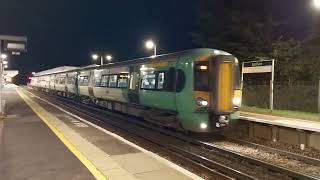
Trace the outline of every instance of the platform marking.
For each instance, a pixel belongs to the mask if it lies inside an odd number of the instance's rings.
[[[22,92],[18,89],[16,89],[16,90],[19,95],[40,118],[54,133],[65,145],[87,168],[96,179],[101,180],[107,180],[107,177],[106,177],[95,167],[93,163],[89,160],[78,150],[76,148],[64,135],[51,124],[49,119],[43,113],[44,109]]]
[[[139,146],[128,140],[99,126],[84,119],[54,104],[28,91],[25,92],[27,92],[31,95],[40,100],[47,103],[48,104],[65,113],[85,123],[90,125],[103,132],[127,144],[141,151],[151,157],[174,169],[187,176],[193,179],[198,180],[204,180],[204,179],[197,175],[174,163],[158,155]]]

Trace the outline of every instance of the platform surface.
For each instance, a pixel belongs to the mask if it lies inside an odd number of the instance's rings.
[[[9,115],[4,119],[0,120],[0,179],[7,180],[45,180],[61,179],[80,180],[95,179],[84,165],[78,162],[79,161],[36,115],[32,111],[22,100],[16,92],[14,87],[3,88],[3,99],[6,100],[6,113]]]
[[[167,179],[174,180],[203,179],[198,176],[171,162],[130,142],[119,136],[99,127],[44,100],[20,87],[11,87],[4,90],[7,95],[6,110],[8,114],[7,118],[0,120],[0,138],[2,138],[0,149],[1,154],[0,169],[4,169],[0,174],[4,174],[5,179],[95,179],[126,180],[136,179],[147,180],[158,180]]]
[[[320,132],[320,122],[308,120],[297,119],[293,118],[289,118],[276,116],[259,114],[255,113],[247,112],[240,112],[240,118],[243,120],[251,121],[256,122],[267,124],[275,125],[280,126],[297,129],[311,131],[316,132]]]

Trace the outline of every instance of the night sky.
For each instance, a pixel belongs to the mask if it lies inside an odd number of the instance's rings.
[[[20,56],[10,56],[9,61],[9,69],[16,69],[20,71],[19,80],[27,79],[27,74],[33,71],[40,71],[64,65],[84,66],[93,63],[89,56],[92,51],[98,51],[112,54],[115,61],[125,60],[148,56],[153,52],[148,52],[144,47],[144,41],[150,38],[156,40],[159,49],[159,53],[168,53],[197,47],[192,41],[191,33],[196,29],[197,21],[196,12],[198,0],[122,0],[93,0],[89,1],[79,0],[1,0],[0,5],[0,34],[20,35],[24,35],[28,37],[28,53]],[[309,0],[292,0],[274,1],[256,0],[266,4],[262,6],[270,9],[270,13],[275,13],[276,16],[282,16],[297,24],[299,32],[307,28],[306,22],[311,21],[314,14],[310,13]]]
[[[152,52],[149,52],[144,49],[144,40],[151,38],[158,42],[159,53],[167,53],[186,49],[193,48],[191,33],[195,25],[195,5],[193,0],[172,0],[150,1],[151,0],[129,1],[119,0],[115,1],[105,0],[93,0],[89,1],[73,0],[2,0],[0,4],[0,34],[20,35],[24,35],[28,37],[28,53],[20,56],[10,56],[9,69],[18,69],[20,72],[19,80],[21,83],[21,78],[26,78],[26,74],[35,71],[39,71],[63,65],[83,66],[94,62],[90,59],[90,52],[97,51],[109,53],[113,55],[116,61],[142,57],[151,55]]]

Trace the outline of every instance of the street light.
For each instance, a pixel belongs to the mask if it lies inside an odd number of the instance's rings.
[[[97,54],[92,54],[92,56],[91,56],[93,60],[98,60],[100,57],[101,64],[99,65],[103,65],[104,56],[101,56]],[[111,55],[107,55],[104,57],[108,60],[106,61],[111,61],[112,60],[112,56]]]
[[[313,6],[318,9],[320,9],[320,0],[313,0]]]
[[[1,59],[6,59],[7,57],[7,55],[5,54],[1,54]]]
[[[92,57],[95,61],[96,60],[100,57],[96,54],[93,54]]]
[[[155,43],[153,42],[155,41],[149,40],[145,42],[145,45],[147,49],[153,49],[154,50],[154,54],[150,57],[154,57],[152,58],[156,57],[157,53],[157,47]]]
[[[112,56],[111,55],[107,55],[106,57],[107,61],[111,61],[112,60]]]

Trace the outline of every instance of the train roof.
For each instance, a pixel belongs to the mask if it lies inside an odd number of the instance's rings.
[[[59,73],[63,72],[70,71],[77,69],[79,69],[79,67],[71,66],[60,66],[62,67],[58,67],[51,69],[50,69],[43,71],[35,73],[34,77],[35,76],[41,76],[49,74]]]
[[[186,50],[184,51],[166,54],[158,55],[155,57],[151,57],[153,56],[123,61],[112,63],[105,64],[100,66],[95,64],[83,67],[65,66],[63,66],[43,71],[37,73],[33,76],[41,76],[45,75],[61,73],[64,72],[64,73],[71,72],[77,70],[83,70],[102,69],[108,67],[119,66],[123,65],[138,64],[155,61],[157,62],[162,61],[166,61],[170,60],[174,61],[178,58],[183,56],[194,55],[212,54],[212,55],[216,54],[223,55],[232,55],[224,51],[214,49],[204,48],[199,48],[197,49]]]

